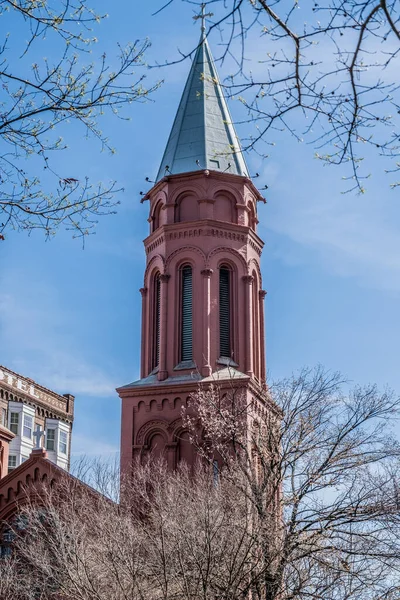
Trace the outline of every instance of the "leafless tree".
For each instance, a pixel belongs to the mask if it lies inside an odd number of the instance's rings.
[[[168,473],[163,462],[136,466],[134,479],[123,486],[123,501],[118,505],[68,476],[52,488],[44,487],[40,492],[40,502],[24,503],[14,524],[14,557],[0,561],[0,574],[8,573],[8,580],[19,581],[14,597],[18,600],[59,598],[70,599],[127,600],[218,599],[247,598],[252,578],[251,573],[257,564],[257,549],[251,532],[249,511],[242,495],[227,481],[216,488],[207,471],[199,467],[195,479],[183,468],[175,473]]]
[[[204,458],[212,462],[217,455],[223,464],[222,477],[232,482],[248,500],[254,517],[253,530],[262,554],[263,566],[254,584],[253,597],[265,600],[319,598],[341,600],[396,598],[400,592],[400,562],[399,443],[392,435],[391,426],[399,415],[400,399],[390,392],[379,393],[375,386],[358,387],[346,392],[340,376],[319,368],[314,371],[306,370],[288,380],[272,386],[266,393],[263,402],[248,399],[239,388],[223,394],[218,386],[199,390],[192,400],[199,418],[186,417],[195,442]]]
[[[170,473],[163,462],[150,461],[133,465],[133,476],[123,482],[119,504],[69,476],[40,491],[40,501],[32,491],[13,525],[15,556],[0,562],[0,574],[5,573],[3,587],[18,579],[16,600],[60,598],[86,600],[295,600],[394,600],[400,593],[399,562],[400,558],[398,445],[390,433],[390,424],[398,415],[399,399],[389,392],[380,393],[372,386],[347,391],[339,376],[316,369],[272,386],[257,403],[248,400],[235,382],[222,395],[219,386],[201,388],[192,398],[192,417],[184,416],[201,458],[193,476],[184,466]],[[112,466],[90,473],[86,464],[81,472],[108,493],[119,476]]]
[[[146,89],[143,84],[144,76],[137,73],[143,65],[144,53],[149,45],[149,41],[137,42],[119,48],[119,59],[112,60],[113,68],[108,63],[105,53],[97,52],[93,60],[89,55],[97,40],[92,29],[107,15],[99,15],[82,0],[46,0],[38,2],[29,0],[0,0],[0,15],[3,33],[0,42],[0,186],[0,239],[4,239],[6,230],[41,230],[49,237],[61,226],[72,231],[74,236],[84,236],[91,232],[99,215],[112,213],[116,204],[115,194],[119,191],[116,182],[95,184],[86,177],[80,179],[67,168],[56,167],[53,159],[56,150],[63,150],[67,147],[62,135],[67,136],[74,125],[82,137],[91,136],[98,140],[101,148],[113,152],[112,146],[99,127],[99,118],[106,112],[119,116],[119,110],[126,104],[144,101],[157,85]]]
[[[243,140],[246,148],[265,156],[269,145],[274,145],[277,131],[287,130],[299,141],[307,141],[313,145],[316,157],[330,164],[348,165],[343,170],[348,183],[347,189],[363,192],[368,171],[361,168],[367,146],[388,159],[387,170],[394,173],[399,167],[400,146],[398,133],[400,105],[398,78],[400,45],[400,4],[398,0],[312,0],[308,2],[276,0],[210,0],[204,4],[207,17],[207,35],[214,30],[220,31],[222,49],[219,57],[223,60],[229,56],[237,66],[225,82],[226,94],[242,102],[246,110],[249,136]],[[195,11],[200,12],[201,3],[190,0],[182,0],[195,6]],[[163,5],[166,9],[174,0],[170,0]],[[400,183],[392,180],[391,185],[395,187]]]

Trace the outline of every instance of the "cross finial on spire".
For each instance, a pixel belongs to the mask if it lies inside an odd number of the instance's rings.
[[[202,39],[205,39],[205,35],[206,29],[205,23],[206,17],[213,17],[213,12],[205,13],[206,5],[206,3],[202,3],[201,6],[201,13],[198,15],[196,15],[192,18],[195,20],[201,19],[201,25]]]

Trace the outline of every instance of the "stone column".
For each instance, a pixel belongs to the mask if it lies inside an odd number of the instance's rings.
[[[147,296],[148,288],[140,288],[140,292],[142,297],[142,312],[141,335],[141,378],[147,377],[148,371],[148,367],[147,363],[148,357],[148,337],[146,334],[147,312]]]
[[[264,301],[267,294],[266,290],[259,290],[259,303],[260,325],[260,329],[261,333],[260,340],[261,347],[260,349],[261,371],[261,381],[263,384],[266,380],[266,367],[265,344],[265,332],[264,305]]]
[[[167,359],[167,329],[168,307],[168,289],[167,285],[170,278],[169,274],[160,275],[161,289],[161,302],[160,311],[161,315],[160,324],[160,352],[159,363],[158,380],[165,380],[168,376],[166,361]]]
[[[211,375],[212,369],[210,362],[211,344],[211,277],[213,273],[213,269],[205,269],[200,272],[203,276],[204,283],[203,290],[204,288],[203,301],[203,333],[204,337],[203,348],[203,355],[202,376],[206,377]]]
[[[245,364],[246,374],[252,377],[253,375],[253,337],[252,314],[253,307],[252,306],[252,293],[253,276],[250,275],[242,277],[245,284],[245,311],[246,333],[246,349],[245,347],[246,357]]]

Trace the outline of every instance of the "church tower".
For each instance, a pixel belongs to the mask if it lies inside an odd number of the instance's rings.
[[[172,469],[183,459],[192,465],[195,460],[194,451],[181,424],[181,408],[200,384],[216,381],[223,386],[234,384],[244,388],[249,401],[263,410],[262,392],[265,381],[264,304],[260,264],[263,243],[257,234],[257,202],[263,199],[251,180],[232,122],[208,43],[202,34],[185,87],[155,183],[142,201],[148,201],[150,232],[144,241],[146,260],[142,300],[141,379],[118,389],[122,402],[121,467],[125,471],[136,456],[151,452],[156,456],[163,453]]]

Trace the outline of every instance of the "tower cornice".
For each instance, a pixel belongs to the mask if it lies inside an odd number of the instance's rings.
[[[150,199],[163,189],[170,183],[190,182],[191,180],[195,180],[200,177],[216,179],[225,182],[231,182],[235,184],[240,183],[249,187],[251,192],[253,193],[257,201],[260,201],[266,203],[266,199],[265,199],[249,177],[205,169],[206,170],[199,170],[173,175],[168,175],[155,184],[141,199],[141,203]]]
[[[158,246],[172,239],[180,238],[189,240],[201,237],[215,236],[222,238],[240,241],[250,244],[259,255],[264,247],[264,243],[251,227],[215,220],[204,219],[198,221],[169,224],[160,226],[157,230],[144,239],[144,244],[146,253],[150,252]]]

